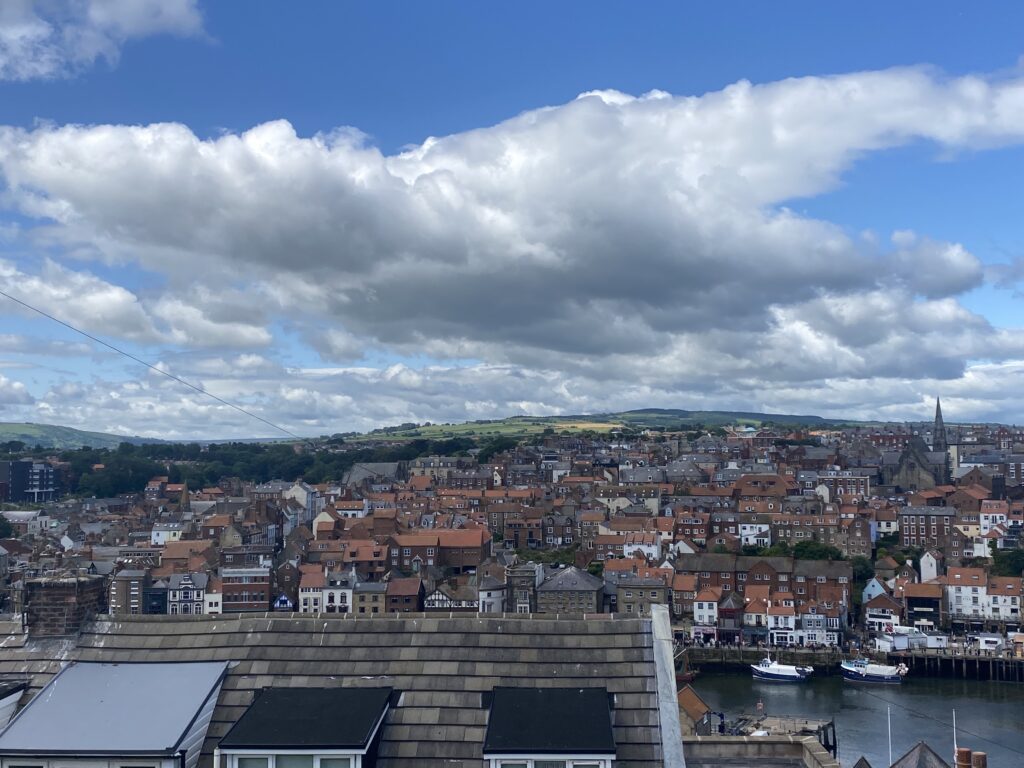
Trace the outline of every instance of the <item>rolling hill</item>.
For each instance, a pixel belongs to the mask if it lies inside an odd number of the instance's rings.
[[[116,448],[122,441],[137,444],[163,442],[156,439],[133,436],[124,436],[98,432],[85,431],[63,426],[31,423],[0,423],[0,443],[12,441],[21,441],[30,448],[38,444],[45,448],[70,449],[88,446],[95,448]]]

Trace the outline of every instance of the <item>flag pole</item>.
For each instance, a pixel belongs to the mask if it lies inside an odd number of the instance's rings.
[[[888,737],[888,742],[889,764],[891,766],[893,762],[892,757],[891,724],[891,706],[887,706]]]

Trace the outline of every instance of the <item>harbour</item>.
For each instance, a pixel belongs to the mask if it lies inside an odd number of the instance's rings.
[[[892,756],[894,760],[923,739],[952,764],[953,752],[953,710],[956,714],[959,743],[988,753],[990,766],[1024,766],[1024,737],[1018,725],[1024,701],[1024,686],[995,681],[958,677],[913,677],[913,671],[902,685],[878,685],[850,683],[837,674],[814,673],[807,681],[790,685],[756,681],[749,672],[718,672],[704,668],[691,685],[712,711],[724,713],[727,723],[749,719],[752,712],[768,723],[833,721],[841,765],[852,766],[862,755],[876,768],[889,765],[889,741],[887,737],[891,712]]]

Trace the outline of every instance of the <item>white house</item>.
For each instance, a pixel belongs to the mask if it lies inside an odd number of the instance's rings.
[[[480,581],[478,587],[478,612],[482,614],[493,613],[501,613],[505,610],[506,584],[491,576],[484,576]]]
[[[156,523],[151,530],[150,541],[152,546],[157,547],[161,547],[171,541],[177,541],[182,538],[183,530],[183,524],[179,522],[170,522],[168,523]]]
[[[657,561],[661,554],[661,535],[656,532],[628,532],[625,537],[623,545],[623,556],[627,559],[633,558],[640,552],[648,561]]]
[[[694,616],[693,637],[717,638],[718,606],[722,592],[720,588],[705,588],[697,593],[694,599],[693,606]]]
[[[942,569],[942,555],[934,550],[928,550],[920,557],[921,583],[927,583],[935,580],[941,575]]]
[[[947,573],[946,595],[948,612],[951,618],[974,618],[980,620],[985,619],[989,609],[986,574],[984,569],[976,568],[950,567]]]
[[[773,645],[783,645],[795,642],[795,633],[797,626],[797,618],[796,611],[792,600],[783,600],[779,604],[769,605],[768,611],[769,642]]]

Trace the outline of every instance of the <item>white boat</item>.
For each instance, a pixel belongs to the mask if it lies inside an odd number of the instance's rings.
[[[844,679],[854,682],[865,682],[898,684],[902,682],[909,669],[906,664],[892,665],[886,665],[874,663],[866,659],[855,659],[842,662],[840,666]]]
[[[801,682],[807,679],[813,672],[813,667],[807,666],[797,666],[781,664],[773,660],[769,657],[765,657],[762,661],[755,665],[750,665],[754,679],[778,682]]]

